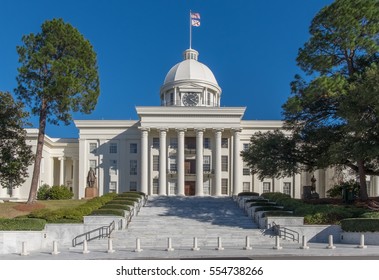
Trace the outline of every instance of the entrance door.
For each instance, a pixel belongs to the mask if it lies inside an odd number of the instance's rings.
[[[195,181],[186,181],[185,184],[185,195],[188,196],[194,196],[195,194]]]

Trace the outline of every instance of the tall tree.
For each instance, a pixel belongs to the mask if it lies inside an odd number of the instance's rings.
[[[377,83],[379,58],[379,2],[375,0],[338,0],[321,10],[312,21],[310,28],[310,38],[299,51],[297,59],[298,66],[308,75],[306,80],[297,75],[291,85],[292,95],[283,106],[285,123],[285,128],[291,132],[290,136],[286,137],[286,141],[294,141],[296,147],[291,154],[287,154],[287,164],[293,164],[294,168],[303,168],[308,171],[333,165],[344,165],[353,169],[359,175],[361,191],[360,196],[363,200],[368,199],[366,181],[366,174],[379,174],[379,136],[378,124],[379,112],[379,95]],[[245,153],[244,158],[249,161],[249,154]],[[280,173],[270,172],[277,177]],[[257,162],[250,161],[252,167]],[[263,145],[258,149],[266,149]]]
[[[23,45],[16,48],[19,55],[19,61],[21,65],[18,69],[19,73],[17,77],[18,86],[15,91],[19,99],[23,101],[30,107],[33,114],[39,116],[39,132],[33,174],[28,203],[33,203],[36,199],[44,139],[46,124],[48,122],[56,125],[62,122],[67,125],[72,119],[72,112],[90,113],[95,108],[100,91],[96,53],[88,40],[75,28],[61,19],[53,19],[42,24],[40,33],[23,36]]]
[[[11,94],[7,92],[0,92],[0,172],[0,183],[3,188],[16,188],[26,181],[25,179],[28,175],[28,166],[33,162],[33,154],[30,147],[26,142],[25,120],[28,115],[24,110],[22,102],[15,102]]]

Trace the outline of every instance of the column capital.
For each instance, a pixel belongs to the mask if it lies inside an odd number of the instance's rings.
[[[196,128],[194,129],[196,133],[201,132],[203,132],[207,129],[203,128]]]
[[[185,132],[188,130],[185,128],[176,128],[175,130],[178,132]]]
[[[215,133],[222,132],[225,130],[222,128],[213,128],[213,130]]]
[[[150,131],[150,128],[148,127],[139,127],[137,128],[143,132],[145,132],[146,130],[146,132]]]
[[[232,128],[231,130],[234,134],[239,133],[243,130],[240,128]]]
[[[59,157],[58,158],[59,161],[63,161],[67,158],[65,156],[61,156]]]
[[[159,133],[166,132],[168,131],[168,128],[158,128],[158,130],[161,132]]]

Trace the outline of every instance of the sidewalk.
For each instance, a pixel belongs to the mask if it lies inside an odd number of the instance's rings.
[[[160,259],[308,259],[321,259],[332,258],[336,259],[341,258],[359,259],[366,258],[379,260],[379,246],[368,246],[364,249],[357,248],[357,245],[349,244],[335,244],[336,249],[326,249],[327,244],[313,243],[308,243],[309,249],[300,249],[300,244],[282,244],[283,248],[279,250],[273,249],[273,245],[263,245],[255,246],[250,250],[225,247],[224,250],[218,250],[210,247],[202,248],[198,251],[192,251],[191,248],[185,248],[175,249],[169,252],[162,248],[142,248],[143,252],[134,252],[134,248],[115,248],[115,252],[111,253],[107,253],[107,247],[103,251],[98,248],[91,250],[91,243],[88,247],[89,253],[83,254],[82,248],[75,249],[57,248],[60,253],[52,256],[51,251],[37,252],[30,251],[28,256],[22,256],[19,254],[0,255],[0,260],[117,260],[132,259],[137,260]]]

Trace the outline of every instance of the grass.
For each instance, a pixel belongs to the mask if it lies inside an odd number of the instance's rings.
[[[37,203],[29,205],[25,203],[15,202],[10,202],[0,203],[0,218],[13,218],[26,215],[35,210],[44,208],[52,210],[62,209],[73,208],[80,205],[85,203],[87,200],[75,200],[69,199],[71,200],[55,200],[37,201]]]

